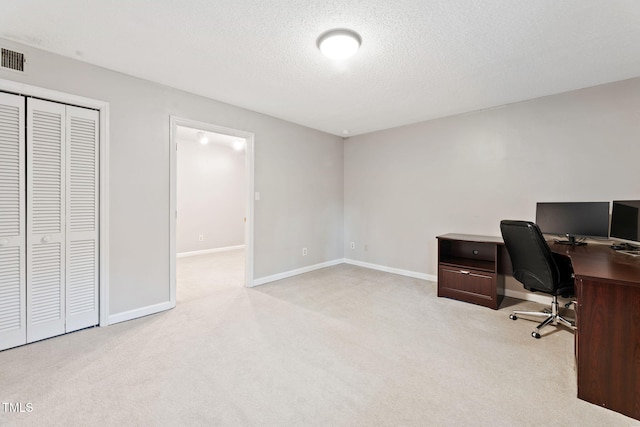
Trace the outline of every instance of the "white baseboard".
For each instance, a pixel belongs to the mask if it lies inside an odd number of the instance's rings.
[[[549,305],[551,304],[551,296],[543,294],[538,294],[526,291],[525,290],[521,291],[509,289],[505,289],[504,296],[510,297],[522,300],[537,302],[542,304]]]
[[[175,305],[168,301],[163,303],[153,305],[127,311],[110,315],[108,319],[109,325],[135,319],[171,309],[175,307]]]
[[[233,246],[217,248],[195,251],[177,253],[175,258],[180,258],[193,256],[206,254],[222,252],[235,250],[239,249],[243,249],[246,245],[236,245],[238,246]]]
[[[437,281],[437,276],[400,269],[369,263],[350,259],[344,259],[344,263],[381,271],[400,275],[430,281]]]
[[[305,267],[298,269],[285,272],[277,274],[256,279],[253,280],[252,286],[256,286],[287,278],[306,273],[316,270],[337,265],[342,263],[345,261],[342,259],[338,259]]]
[[[253,280],[252,287],[261,285],[328,267],[338,265],[343,263],[380,271],[424,280],[433,282],[437,282],[437,275],[432,275],[384,266],[350,259],[339,259],[317,264]],[[114,324],[146,316],[168,310],[176,306],[169,301],[162,303],[114,314],[108,316],[108,325]],[[509,289],[505,289],[505,296],[540,303],[545,305],[549,305],[552,299],[547,295]],[[200,251],[197,254],[203,253],[220,252],[219,248],[214,250]],[[222,248],[226,250],[240,249],[245,246],[230,247],[233,249]],[[189,253],[195,255],[197,253]]]
[[[344,263],[395,274],[421,279],[434,282],[438,280],[437,275],[432,275],[394,268],[370,263],[348,259],[344,259]],[[523,289],[522,291],[509,289],[505,289],[505,296],[540,303],[546,305],[550,305],[551,301],[551,297],[549,295],[537,293],[529,292]]]
[[[505,296],[515,298],[522,300],[530,301],[539,303],[550,306],[551,305],[552,297],[549,295],[541,293],[537,293],[531,292],[524,290],[521,291],[509,289],[505,289]],[[563,303],[562,301],[569,301],[573,298],[563,298],[560,296],[558,297],[561,307]]]

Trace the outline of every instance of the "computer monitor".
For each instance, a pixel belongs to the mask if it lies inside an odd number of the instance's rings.
[[[620,239],[629,241],[640,244],[640,201],[613,201],[610,237],[616,239]],[[628,244],[629,249],[633,249],[638,245]]]
[[[557,243],[576,245],[584,244],[584,242],[576,240],[576,236],[585,237],[590,236],[609,238],[609,202],[562,202],[560,203],[537,203],[536,216],[536,222],[542,232],[546,234],[553,234],[566,236],[568,240],[556,240]]]

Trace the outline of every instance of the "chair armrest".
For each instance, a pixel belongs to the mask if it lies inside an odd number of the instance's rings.
[[[571,260],[568,256],[552,252],[552,255],[558,267],[560,276],[560,282],[572,282],[574,278],[574,272]]]

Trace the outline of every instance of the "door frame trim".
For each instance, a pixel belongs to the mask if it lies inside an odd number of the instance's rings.
[[[169,261],[170,271],[170,294],[171,306],[175,308],[176,300],[176,196],[177,191],[176,187],[177,177],[176,164],[177,158],[176,154],[177,146],[177,126],[183,126],[242,138],[246,140],[245,155],[245,214],[246,218],[245,227],[245,287],[253,287],[254,239],[254,144],[255,135],[249,132],[171,115],[170,120],[170,209],[170,227],[169,231],[170,245]]]
[[[108,102],[43,88],[0,78],[0,91],[12,93],[29,97],[33,97],[76,106],[98,110],[99,114],[99,235],[99,322],[100,327],[109,325],[109,106]]]

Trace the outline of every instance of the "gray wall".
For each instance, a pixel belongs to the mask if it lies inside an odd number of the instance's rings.
[[[345,142],[345,258],[436,276],[437,249],[435,236],[449,232],[492,235],[499,235],[499,220],[504,219],[535,219],[535,204],[539,201],[601,201],[640,199],[640,190],[638,170],[640,155],[640,78],[547,97],[493,109],[416,124],[349,138]],[[357,242],[355,251],[348,247],[351,241]]]
[[[239,152],[228,146],[214,143],[203,145],[196,141],[179,141],[177,155],[177,185],[176,252],[181,253],[244,245],[244,225],[246,189],[245,184],[245,150]],[[199,241],[199,235],[203,235],[203,240]]]
[[[255,279],[344,257],[425,274],[436,274],[436,235],[451,232],[499,235],[498,222],[504,218],[534,219],[536,201],[563,201],[640,199],[637,170],[640,153],[640,78],[449,118],[441,119],[350,138],[343,144],[343,139],[250,111],[0,39],[3,45],[25,52],[29,61],[27,76],[0,70],[0,78],[110,102],[110,315],[169,301],[169,119],[171,115],[255,133],[255,189],[262,195],[255,205]],[[301,247],[308,247],[309,256],[301,257]],[[355,251],[348,248],[351,240],[357,243]]]
[[[0,78],[110,102],[110,254],[110,315],[169,301],[169,179],[170,115],[255,133],[255,188],[262,193],[262,200],[255,203],[254,260],[254,278],[259,278],[318,263],[343,258],[343,139],[267,116],[115,72],[12,42],[0,40],[1,45],[25,52],[28,63],[27,75],[0,70]],[[302,244],[309,248],[309,256],[301,257]]]

